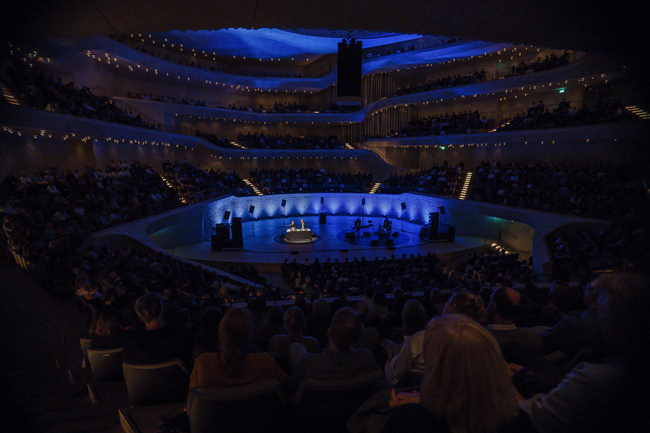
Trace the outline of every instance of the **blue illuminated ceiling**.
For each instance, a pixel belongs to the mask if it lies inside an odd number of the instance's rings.
[[[423,35],[409,35],[390,33],[330,31],[301,31],[297,30],[287,31],[276,29],[261,29],[255,30],[239,28],[235,29],[190,31],[172,31],[161,33],[150,33],[154,39],[191,47],[199,51],[213,52],[217,55],[258,58],[304,58],[310,55],[318,56],[337,52],[337,45],[343,37],[354,37],[362,41],[363,48],[369,48],[421,38]]]

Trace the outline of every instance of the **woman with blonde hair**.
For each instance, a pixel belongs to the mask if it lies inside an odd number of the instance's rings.
[[[510,373],[497,342],[485,328],[473,319],[463,315],[449,314],[431,320],[427,325],[424,342],[425,371],[420,393],[397,393],[393,390],[390,404],[394,407],[400,406],[389,419],[385,431],[441,432],[470,433],[520,432],[535,431],[526,415],[520,412],[518,404],[521,398],[513,386]]]

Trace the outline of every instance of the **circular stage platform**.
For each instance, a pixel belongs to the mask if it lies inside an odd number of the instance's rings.
[[[307,225],[317,237],[317,241],[299,244],[289,244],[282,241],[281,235],[287,231],[282,218],[254,221],[254,235],[251,222],[243,224],[244,249],[211,251],[211,243],[207,241],[170,249],[169,252],[203,263],[225,263],[276,264],[296,260],[303,262],[317,258],[321,261],[338,259],[340,261],[364,257],[369,260],[402,256],[402,255],[435,253],[443,260],[449,260],[445,257],[461,257],[471,251],[489,246],[493,241],[488,239],[457,235],[454,242],[443,242],[429,243],[419,238],[420,225],[396,219],[391,219],[393,230],[391,236],[379,236],[372,228],[368,228],[369,236],[346,237],[346,233],[351,232],[357,217],[328,216],[326,224],[319,224],[319,216],[307,216],[303,217]],[[385,245],[388,239],[393,240],[394,245]]]

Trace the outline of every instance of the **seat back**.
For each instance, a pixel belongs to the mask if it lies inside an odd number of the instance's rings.
[[[347,420],[361,404],[367,400],[375,384],[385,378],[381,371],[357,376],[351,378],[334,380],[306,379],[302,380],[294,401],[296,412],[296,426],[299,431],[310,432],[331,432],[346,431],[346,424]]]
[[[107,349],[87,349],[87,355],[93,376],[94,382],[103,382],[123,380],[122,368],[123,358],[123,350],[122,346],[117,348]]]
[[[91,347],[92,343],[92,339],[88,337],[80,337],[80,345],[82,352],[83,358],[83,362],[82,367],[87,367],[89,366],[89,362],[87,352],[87,350]]]
[[[189,419],[191,433],[210,433],[214,432],[235,433],[282,432],[286,431],[284,422],[286,418],[283,413],[282,392],[279,384],[276,380],[241,387],[217,389],[194,388],[189,391],[187,401],[187,412]]]
[[[144,406],[182,402],[186,401],[189,384],[189,372],[180,359],[175,359],[166,362],[154,364],[130,364],[125,362],[122,366],[130,403],[131,406]]]

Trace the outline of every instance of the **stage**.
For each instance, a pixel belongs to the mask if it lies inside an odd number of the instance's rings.
[[[255,264],[279,264],[287,260],[304,262],[307,258],[311,263],[316,257],[322,262],[328,258],[342,260],[364,257],[368,260],[385,257],[424,254],[431,252],[440,256],[442,260],[450,260],[460,258],[470,251],[480,249],[491,244],[494,240],[469,236],[456,235],[455,242],[439,242],[429,243],[419,238],[421,225],[404,221],[402,231],[402,220],[391,218],[393,230],[390,235],[377,236],[378,226],[382,224],[383,218],[363,218],[363,225],[373,225],[354,236],[350,236],[357,216],[351,217],[335,216],[327,215],[327,224],[319,224],[319,216],[307,216],[303,217],[307,226],[316,236],[308,243],[295,244],[286,243],[281,236],[287,231],[285,225],[290,223],[291,219],[275,218],[243,223],[244,249],[211,251],[211,243],[207,241],[167,250],[188,259],[208,264],[212,263]],[[386,244],[389,239],[395,245]]]

